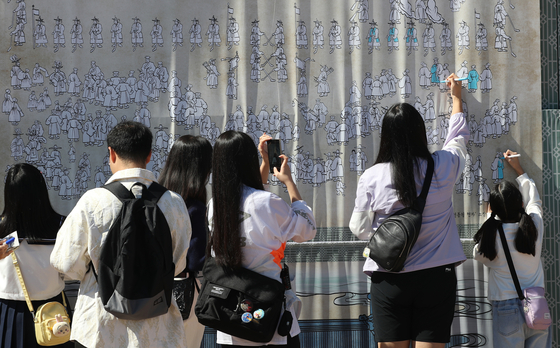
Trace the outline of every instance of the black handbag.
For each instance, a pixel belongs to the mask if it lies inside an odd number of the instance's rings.
[[[194,299],[195,291],[200,293],[200,289],[196,280],[196,272],[188,272],[188,278],[178,280],[174,280],[173,287],[172,291],[177,303],[180,312],[183,320],[185,320],[189,318]]]
[[[207,257],[203,269],[203,281],[201,289],[195,308],[195,313],[200,323],[206,326],[237,337],[255,342],[265,343],[272,340],[279,322],[283,304],[285,288],[281,282],[244,268],[232,270],[218,265],[213,257]]]
[[[429,156],[427,170],[421,193],[416,199],[411,207],[404,208],[387,217],[376,230],[373,234],[364,250],[364,256],[369,257],[373,260],[381,267],[390,272],[398,272],[402,270],[405,262],[410,252],[418,237],[422,222],[422,215],[433,176],[434,164],[433,158]]]

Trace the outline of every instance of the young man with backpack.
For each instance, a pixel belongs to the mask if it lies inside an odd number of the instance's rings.
[[[71,327],[71,339],[88,348],[97,347],[185,347],[186,342],[181,315],[174,300],[170,296],[169,281],[184,269],[191,235],[191,226],[187,209],[183,200],[178,194],[166,190],[157,183],[153,173],[145,169],[151,157],[152,135],[150,129],[139,123],[126,121],[117,125],[107,136],[110,167],[113,175],[106,183],[107,187],[94,188],[83,195],[67,218],[59,231],[54,249],[51,255],[51,264],[68,278],[81,281]],[[123,185],[108,185],[116,182]]]

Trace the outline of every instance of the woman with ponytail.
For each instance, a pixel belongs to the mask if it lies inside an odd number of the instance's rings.
[[[510,348],[521,347],[529,348],[536,347],[551,347],[550,328],[543,330],[535,330],[528,327],[525,322],[522,303],[519,299],[503,249],[498,230],[500,224],[503,228],[521,288],[536,287],[544,287],[544,274],[540,258],[544,233],[542,204],[534,181],[528,177],[521,166],[518,158],[511,158],[517,153],[508,149],[504,154],[504,161],[510,164],[517,174],[518,187],[510,181],[504,181],[497,185],[490,195],[489,204],[490,217],[481,227],[474,237],[476,244],[473,251],[475,259],[489,267],[488,290],[488,298],[493,304],[493,346],[497,348],[506,347]]]

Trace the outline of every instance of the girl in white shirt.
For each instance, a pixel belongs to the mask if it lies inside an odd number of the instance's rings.
[[[518,158],[510,158],[515,152],[508,150],[503,154],[504,161],[510,164],[517,174],[518,189],[515,184],[508,181],[501,181],[491,194],[489,200],[491,216],[474,236],[475,246],[473,253],[475,259],[489,267],[488,298],[493,304],[493,348],[522,348],[541,348],[551,347],[550,327],[546,330],[535,330],[528,327],[525,322],[521,301],[518,296],[497,230],[499,224],[502,224],[515,269],[522,289],[530,287],[544,287],[544,274],[541,262],[541,254],[544,230],[542,204],[534,181],[527,176],[520,164]]]
[[[315,220],[311,209],[302,199],[291,175],[286,155],[281,155],[282,161],[280,172],[274,167],[274,176],[286,186],[292,202],[290,206],[276,195],[264,190],[263,182],[268,178],[269,166],[265,143],[271,136],[261,135],[259,147],[263,158],[263,164],[259,167],[257,149],[251,137],[245,133],[234,131],[227,131],[219,136],[214,147],[212,173],[212,199],[208,206],[208,218],[212,235],[209,243],[217,264],[233,268],[243,267],[280,281],[281,265],[287,241],[303,242],[313,238],[316,232]],[[276,332],[271,341],[265,344],[245,340],[218,331],[217,343],[229,347],[277,346],[295,348],[300,348],[299,336],[300,330],[297,319],[298,315],[297,310],[302,307],[293,290],[287,290],[285,294],[286,298],[286,307],[293,315],[294,319],[288,337],[282,337]]]
[[[64,217],[54,211],[50,203],[46,183],[43,176],[39,170],[30,164],[22,163],[13,166],[8,172],[4,189],[4,210],[1,217],[0,226],[0,239],[17,230],[20,241],[20,247],[14,252],[17,257],[28,293],[35,310],[41,305],[47,302],[56,301],[62,303],[62,291],[65,285],[58,271],[51,266],[49,260],[59,228]],[[29,310],[11,257],[0,260],[0,347],[22,347],[31,348],[38,347],[36,338],[33,318]],[[68,342],[55,347],[73,347],[74,343]]]

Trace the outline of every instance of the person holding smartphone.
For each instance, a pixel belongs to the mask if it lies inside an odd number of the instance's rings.
[[[234,131],[226,131],[219,136],[214,147],[212,173],[212,189],[213,197],[208,206],[208,220],[212,235],[209,239],[209,248],[217,264],[233,268],[244,267],[281,282],[282,261],[287,241],[303,242],[312,239],[316,233],[315,221],[311,208],[303,200],[291,176],[287,156],[280,154],[281,167],[273,169],[275,177],[286,185],[291,201],[290,205],[278,196],[265,190],[263,183],[268,182],[269,162],[266,141],[272,138],[267,135],[260,136],[259,149],[263,159],[260,167],[256,146],[251,137],[245,133]],[[292,313],[293,317],[288,337],[282,337],[276,332],[271,341],[263,345],[296,348],[300,347],[299,337],[300,329],[297,319],[300,301],[293,290],[287,290],[285,294],[286,298],[286,309]],[[234,347],[261,346],[261,345],[218,331],[217,343],[223,346]]]

